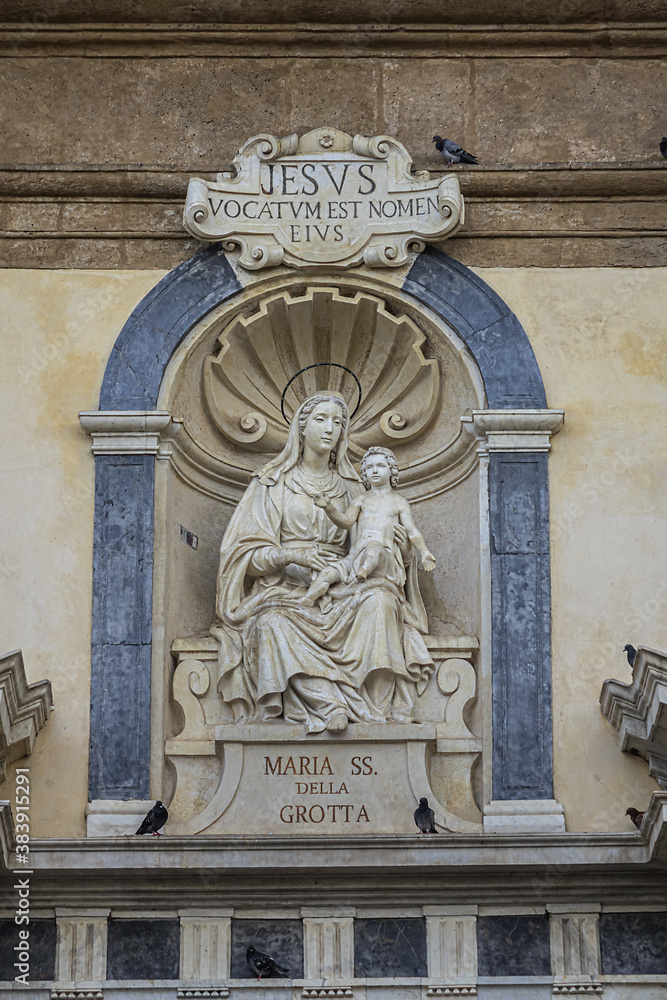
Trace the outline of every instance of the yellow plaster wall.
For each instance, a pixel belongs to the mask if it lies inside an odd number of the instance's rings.
[[[609,676],[629,683],[632,674],[622,648],[629,643],[667,651],[667,512],[665,501],[667,478],[667,327],[665,323],[665,271],[660,269],[484,269],[479,272],[518,315],[531,341],[545,383],[548,405],[565,409],[565,428],[553,439],[550,466],[552,573],[552,628],[555,796],[564,804],[568,830],[632,830],[624,809],[631,805],[644,810],[658,784],[649,778],[646,762],[619,751],[616,732],[601,715],[598,700],[602,684]]]
[[[127,316],[146,293],[162,276],[162,272],[124,272],[1,270],[0,275],[0,373],[2,512],[0,531],[0,606],[2,610],[0,653],[22,648],[29,683],[48,678],[52,683],[55,711],[38,737],[31,757],[16,764],[30,767],[32,836],[85,836],[84,809],[87,801],[94,469],[89,439],[79,427],[77,412],[98,407],[100,385],[109,353]],[[0,798],[13,798],[13,768],[0,791]]]
[[[516,312],[531,339],[546,385],[549,405],[566,409],[566,428],[554,439],[551,462],[555,794],[565,807],[569,830],[630,830],[624,811],[629,804],[646,807],[654,786],[642,761],[619,752],[615,733],[601,715],[597,702],[604,678],[631,679],[622,648],[627,641],[667,651],[667,574],[662,553],[667,549],[667,515],[663,512],[667,446],[663,426],[667,403],[667,332],[664,325],[664,269],[484,269],[478,271]],[[29,680],[51,679],[56,707],[28,762],[32,781],[32,835],[37,836],[83,836],[87,778],[93,494],[93,463],[88,439],[78,427],[77,412],[96,408],[106,360],[124,320],[163,272],[0,271],[0,378],[3,508],[0,542],[0,599],[3,609],[1,652],[22,647]],[[13,795],[11,775],[0,796]]]

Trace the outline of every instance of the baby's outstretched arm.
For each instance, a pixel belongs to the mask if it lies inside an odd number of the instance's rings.
[[[316,505],[325,511],[332,522],[339,528],[348,529],[357,521],[361,507],[361,497],[352,501],[345,512],[336,507],[330,499],[324,494],[319,494],[313,498]]]
[[[435,569],[436,562],[435,558],[426,545],[423,535],[417,528],[412,517],[412,513],[408,501],[401,507],[400,514],[400,522],[404,527],[410,541],[418,551],[420,555],[422,566],[426,571],[431,572]]]

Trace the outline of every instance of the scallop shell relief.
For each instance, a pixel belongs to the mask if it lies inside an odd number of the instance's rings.
[[[358,377],[362,392],[361,403],[350,424],[350,445],[358,456],[369,446],[381,444],[390,447],[413,440],[425,430],[437,412],[440,395],[440,377],[437,361],[425,359],[421,349],[425,338],[409,318],[388,314],[380,300],[361,291],[352,297],[342,295],[337,289],[319,287],[293,297],[284,291],[264,301],[255,315],[237,317],[219,336],[220,352],[206,359],[204,377],[206,400],[216,425],[229,440],[247,449],[265,453],[278,452],[286,443],[288,426],[281,412],[281,397],[286,385],[295,373],[315,363],[330,362],[344,368],[321,366],[302,373],[288,388],[283,405],[288,419],[303,400],[317,391],[341,392],[353,411],[358,401],[356,381],[342,368],[350,369]]]

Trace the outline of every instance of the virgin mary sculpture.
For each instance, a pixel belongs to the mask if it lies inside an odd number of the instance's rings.
[[[222,540],[217,587],[217,621],[210,631],[221,641],[219,692],[232,709],[235,723],[254,723],[280,719],[305,725],[307,733],[344,731],[350,722],[412,722],[415,697],[423,692],[434,667],[422,636],[428,627],[418,584],[416,563],[405,530],[399,523],[394,528],[396,550],[405,573],[372,574],[367,580],[335,585],[312,607],[302,600],[315,573],[348,554],[356,528],[339,529],[313,500],[324,495],[343,511],[363,487],[348,457],[349,413],[343,397],[329,392],[308,397],[294,413],[285,449],[256,474],[239,503]]]

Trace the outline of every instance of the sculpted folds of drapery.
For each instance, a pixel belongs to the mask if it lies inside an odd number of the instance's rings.
[[[313,607],[302,600],[315,573],[345,558],[354,542],[354,525],[347,531],[336,526],[314,499],[325,495],[341,512],[364,489],[347,455],[349,415],[343,398],[334,393],[323,393],[307,398],[293,415],[286,448],[254,477],[238,505],[222,540],[217,591],[217,620],[211,631],[220,641],[218,690],[239,723],[278,720],[304,723],[307,732],[342,731],[352,722],[411,722],[415,698],[424,690],[434,666],[424,642],[427,622],[417,580],[417,565],[405,530],[397,523],[393,544],[397,560],[405,565],[405,573],[377,572],[362,581],[354,579],[334,585]]]

